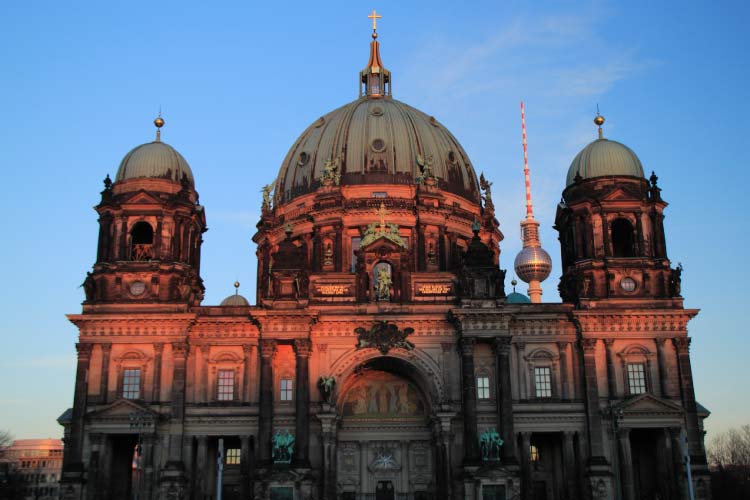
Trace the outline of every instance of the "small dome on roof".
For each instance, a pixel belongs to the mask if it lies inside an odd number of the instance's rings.
[[[225,298],[220,304],[220,306],[248,306],[250,305],[248,301],[244,296],[238,294],[234,294]]]
[[[573,185],[577,173],[584,179],[606,176],[629,176],[645,178],[642,165],[638,157],[630,148],[616,141],[601,138],[594,141],[585,147],[574,159],[569,168],[566,181],[566,186]]]
[[[168,144],[158,141],[153,141],[136,147],[126,154],[119,167],[116,175],[115,182],[138,178],[157,178],[170,180],[179,183],[185,178],[191,187],[194,186],[193,174],[187,162],[181,154]]]
[[[515,291],[507,295],[506,300],[506,304],[514,304],[531,303],[530,298],[525,295],[515,292]]]

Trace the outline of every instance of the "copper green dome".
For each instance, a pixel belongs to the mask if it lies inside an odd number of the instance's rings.
[[[520,293],[514,291],[506,296],[506,304],[522,304],[531,303],[530,298]]]
[[[569,168],[566,181],[566,186],[573,185],[577,174],[583,179],[607,176],[628,176],[645,178],[642,165],[636,154],[624,144],[604,138],[599,138],[586,146],[574,159]]]
[[[116,175],[115,182],[138,178],[154,178],[167,179],[179,183],[185,178],[190,186],[194,186],[193,174],[187,162],[182,155],[171,146],[158,140],[153,142],[139,145],[126,154],[119,167]]]
[[[318,188],[327,162],[335,162],[340,176],[340,185],[385,184],[414,184],[425,165],[430,165],[441,189],[456,194],[476,203],[480,202],[477,177],[466,152],[453,135],[433,117],[390,97],[364,96],[319,118],[304,131],[291,147],[282,164],[276,181],[275,200],[276,205],[284,204],[303,194],[314,191]]]

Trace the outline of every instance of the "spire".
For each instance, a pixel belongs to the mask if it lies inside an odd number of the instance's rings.
[[[526,196],[526,218],[534,220],[530,186],[530,176],[528,163],[527,144],[525,121],[525,110],[523,101],[521,101],[521,110],[522,132],[522,138],[524,158],[524,172]]]
[[[154,120],[154,124],[157,128],[155,141],[157,142],[161,142],[160,139],[160,130],[163,126],[165,122],[161,116],[161,109],[156,119]]]
[[[377,20],[383,17],[377,14],[375,10],[367,17],[372,20],[372,40],[370,43],[370,53],[368,62],[366,68],[360,72],[360,97],[365,96],[376,97],[391,96],[390,76],[390,72],[384,68],[380,56],[377,29]]]
[[[604,117],[600,115],[598,103],[597,105],[597,114],[594,120],[594,122],[598,127],[598,136],[599,140],[604,139],[602,126],[605,121]]]
[[[528,293],[532,303],[541,303],[542,290],[540,283],[548,277],[551,271],[551,260],[548,254],[541,246],[539,235],[539,224],[534,218],[531,198],[530,179],[528,163],[527,144],[525,121],[525,103],[521,102],[522,139],[524,156],[524,168],[526,199],[526,218],[520,223],[522,236],[523,248],[516,257],[514,265],[517,276],[529,285]]]

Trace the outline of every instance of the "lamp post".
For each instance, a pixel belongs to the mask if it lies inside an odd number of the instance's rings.
[[[137,443],[135,451],[136,455],[136,471],[137,475],[136,480],[135,491],[133,497],[135,500],[139,500],[141,487],[142,463],[142,433],[153,424],[153,416],[150,412],[143,410],[137,410],[139,411],[134,411],[129,414],[130,426],[131,430],[135,430],[137,433]]]

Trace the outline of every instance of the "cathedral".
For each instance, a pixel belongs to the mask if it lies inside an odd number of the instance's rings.
[[[184,156],[160,139],[163,118],[156,118],[156,140],[133,148],[122,160],[114,178],[107,176],[97,207],[99,229],[96,261],[85,277],[82,312],[67,316],[79,331],[73,407],[58,418],[66,433],[60,498],[86,499],[441,500],[709,499],[710,494],[702,425],[709,412],[695,401],[687,324],[699,311],[684,308],[680,287],[681,266],[669,262],[663,219],[667,203],[654,173],[646,174],[637,155],[625,145],[605,137],[602,116],[597,115],[598,136],[571,161],[553,226],[559,234],[562,267],[558,288],[561,301],[543,303],[541,284],[551,273],[551,258],[541,246],[526,163],[526,218],[520,223],[524,247],[514,260],[515,275],[528,284],[528,296],[517,292],[499,263],[503,237],[495,215],[490,180],[476,173],[463,146],[438,119],[391,97],[391,74],[381,61],[374,11],[369,60],[359,76],[359,98],[318,118],[294,140],[273,184],[264,187],[261,214],[253,240],[257,246],[257,304],[236,293],[215,306],[202,303],[201,252],[208,211],[198,202],[198,182]]]

